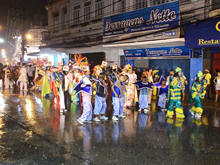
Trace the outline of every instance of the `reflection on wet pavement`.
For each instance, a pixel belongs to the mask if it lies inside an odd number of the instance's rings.
[[[33,93],[25,93],[13,94],[9,92],[6,92],[0,95],[0,161],[4,164],[72,164],[139,164],[196,164],[220,164],[220,106],[216,105],[211,102],[206,102],[204,115],[201,120],[194,120],[188,112],[188,105],[185,106],[185,115],[188,117],[184,120],[171,119],[167,120],[164,112],[161,112],[156,109],[156,103],[152,101],[152,110],[147,114],[130,111],[127,118],[118,122],[107,121],[107,122],[89,124],[82,126],[77,125],[76,120],[80,114],[80,106],[72,103],[70,111],[64,114],[60,114],[56,106],[52,101],[40,98],[39,94]]]

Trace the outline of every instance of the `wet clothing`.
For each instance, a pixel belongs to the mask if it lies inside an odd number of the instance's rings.
[[[182,96],[182,83],[181,78],[175,77],[171,83],[170,85],[170,89],[169,89],[171,94],[169,102],[169,106],[167,114],[167,117],[172,118],[174,113],[173,111],[175,106],[176,116],[178,118],[183,118],[185,117],[183,113],[182,102],[181,103],[182,99],[181,100]]]
[[[201,116],[203,112],[202,105],[202,99],[206,98],[205,97],[206,92],[205,87],[205,85],[203,81],[199,82],[200,81],[195,80],[192,85],[191,92],[191,102],[193,106],[192,109],[192,111],[195,111],[193,112]]]

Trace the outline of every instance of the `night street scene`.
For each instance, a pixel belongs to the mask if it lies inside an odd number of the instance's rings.
[[[220,165],[220,0],[0,0],[0,165]]]

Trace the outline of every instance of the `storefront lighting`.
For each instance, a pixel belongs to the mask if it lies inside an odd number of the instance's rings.
[[[177,38],[173,39],[160,40],[150,41],[139,42],[123,43],[119,43],[104,45],[102,46],[107,48],[114,47],[125,47],[132,46],[130,47],[137,46],[147,45],[158,44],[170,43],[177,42],[183,42],[184,44],[185,40],[184,38]]]

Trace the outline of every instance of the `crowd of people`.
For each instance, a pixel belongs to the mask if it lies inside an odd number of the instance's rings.
[[[149,113],[152,97],[153,96],[157,96],[158,104],[157,102],[158,108],[162,111],[166,111],[166,118],[172,118],[175,116],[179,119],[183,119],[185,118],[182,104],[185,97],[185,87],[188,83],[180,67],[175,68],[175,70],[171,70],[168,76],[159,75],[159,70],[145,69],[142,73],[132,68],[129,64],[120,69],[117,65],[108,66],[107,62],[103,61],[101,65],[97,65],[91,69],[86,58],[79,54],[75,54],[74,61],[71,61],[68,65],[55,67],[47,66],[48,67],[42,66],[25,65],[13,67],[7,66],[1,68],[0,78],[3,82],[4,90],[9,90],[14,88],[14,86],[18,86],[21,91],[33,90],[41,92],[41,96],[52,101],[57,106],[61,113],[69,110],[71,103],[81,104],[82,109],[82,113],[77,121],[81,124],[109,120],[106,114],[107,104],[107,100],[112,100],[112,120],[115,121],[125,118],[128,112],[132,107],[139,106],[139,112],[144,113]],[[209,98],[210,88],[212,77],[207,69],[203,72],[199,71],[194,80],[191,89],[190,102],[192,106],[190,112],[195,119],[200,119],[203,112],[202,101],[205,97]],[[220,89],[220,72],[218,72],[213,80],[215,84],[216,94],[216,103],[218,100],[218,96]]]

